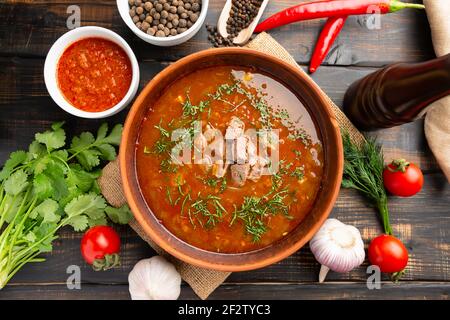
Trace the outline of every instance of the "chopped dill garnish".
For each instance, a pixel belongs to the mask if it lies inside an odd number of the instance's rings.
[[[267,232],[267,227],[264,221],[268,216],[273,215],[282,214],[288,218],[292,218],[289,214],[289,206],[284,203],[284,200],[288,194],[288,190],[285,189],[275,193],[272,191],[262,197],[250,196],[252,197],[244,197],[244,201],[239,209],[235,206],[234,214],[230,224],[231,226],[238,218],[243,222],[246,232],[252,235],[254,243],[260,241],[263,234]]]
[[[285,109],[280,109],[282,110],[278,110],[274,113],[274,117],[282,121],[287,120],[290,118],[289,112]]]
[[[184,197],[184,199],[182,203],[181,210],[181,216],[183,216],[184,211],[186,203],[189,199],[190,202],[191,198],[190,193],[187,193]],[[191,215],[190,208],[188,208],[188,216],[190,221],[193,226],[195,226],[195,224],[193,220]]]
[[[168,187],[166,187],[166,195],[169,201],[169,204],[172,205],[174,204],[171,196],[170,188]]]
[[[216,225],[222,218],[224,213],[227,213],[225,209],[220,202],[220,197],[212,195],[207,195],[209,196],[203,198],[199,196],[195,201],[190,207],[192,208],[191,215],[195,216],[200,225],[208,228]],[[204,219],[207,221],[204,223]]]
[[[170,137],[170,135],[169,131],[163,128],[162,125],[162,117],[159,124],[154,126],[154,127],[160,131],[161,136],[168,138]]]
[[[297,129],[295,130],[294,130],[290,133],[289,134],[287,138],[293,141],[300,140],[306,145],[309,145],[310,136],[302,129]]]
[[[171,159],[163,159],[160,164],[160,170],[165,173],[176,173],[178,169],[177,165],[174,165],[171,161]]]
[[[227,182],[225,178],[208,177],[204,179],[202,179],[202,180],[205,185],[209,186],[214,188],[219,187],[219,192],[222,193],[226,190],[227,186]]]
[[[153,148],[154,153],[158,154],[162,154],[166,153],[170,151],[170,147],[171,145],[170,141],[166,141],[165,139],[160,139],[156,141]]]
[[[182,189],[182,185],[184,184],[184,182],[182,183],[181,178],[182,180],[181,176],[177,176],[176,178],[176,182],[178,191],[181,196],[184,196],[184,193]]]
[[[231,105],[233,107],[233,111],[236,109],[246,101],[248,101],[252,107],[259,111],[260,115],[260,120],[264,128],[268,129],[272,128],[271,119],[271,110],[267,103],[263,98],[258,96],[243,88],[241,80],[236,80],[234,84],[223,84],[219,86],[214,94],[209,94],[209,97],[215,100],[224,102]],[[242,100],[240,104],[236,105],[223,98],[224,94],[230,95],[235,92],[244,95],[247,99]]]
[[[294,169],[295,170],[291,172],[290,176],[293,177],[297,178],[298,180],[302,180],[304,177],[304,167],[297,167]]]
[[[187,93],[186,91],[186,99],[184,103],[182,104],[183,116],[186,117],[191,116],[195,116],[199,113],[205,112],[204,111],[208,108],[209,108],[210,103],[208,100],[202,101],[200,101],[198,105],[196,105],[192,104],[189,94],[189,90]]]

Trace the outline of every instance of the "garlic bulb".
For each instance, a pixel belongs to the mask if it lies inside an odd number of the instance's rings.
[[[132,300],[175,300],[180,296],[181,279],[180,275],[173,265],[161,256],[155,256],[151,258],[142,260],[138,262],[130,273],[128,278],[129,286],[129,290]]]
[[[329,270],[342,273],[350,271],[359,266],[363,263],[365,256],[364,245],[359,230],[352,226],[343,223],[336,219],[328,219],[325,222],[310,242],[310,248],[317,261],[322,265],[319,276],[319,282],[323,282]]]

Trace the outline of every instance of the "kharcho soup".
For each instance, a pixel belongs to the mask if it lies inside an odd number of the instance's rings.
[[[265,247],[289,234],[307,215],[314,205],[321,183],[324,165],[324,158],[320,134],[307,110],[297,96],[283,84],[256,69],[226,65],[200,69],[178,79],[163,91],[158,99],[152,102],[142,123],[136,147],[136,169],[141,191],[149,207],[164,226],[178,238],[198,248],[219,253],[234,253],[247,252]]]

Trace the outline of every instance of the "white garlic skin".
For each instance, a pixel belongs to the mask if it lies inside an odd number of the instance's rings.
[[[321,264],[336,272],[343,273],[348,272],[359,266],[364,262],[365,256],[364,245],[359,230],[354,227],[343,223],[336,219],[328,219],[325,222],[310,242],[310,247],[317,261]]]
[[[179,297],[181,288],[181,276],[172,264],[162,257],[160,256],[155,256],[151,258],[140,260],[134,267],[130,273],[128,278],[129,286],[129,290],[132,300],[175,300]]]

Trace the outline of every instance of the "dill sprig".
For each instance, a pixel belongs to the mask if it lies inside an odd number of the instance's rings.
[[[357,190],[362,194],[378,209],[385,233],[391,236],[392,230],[389,219],[389,214],[387,204],[387,195],[383,184],[383,180],[382,176],[384,167],[384,160],[381,147],[374,138],[368,138],[360,147],[352,142],[348,133],[344,133],[342,137],[344,149],[344,171],[342,185],[345,188],[352,188]]]

